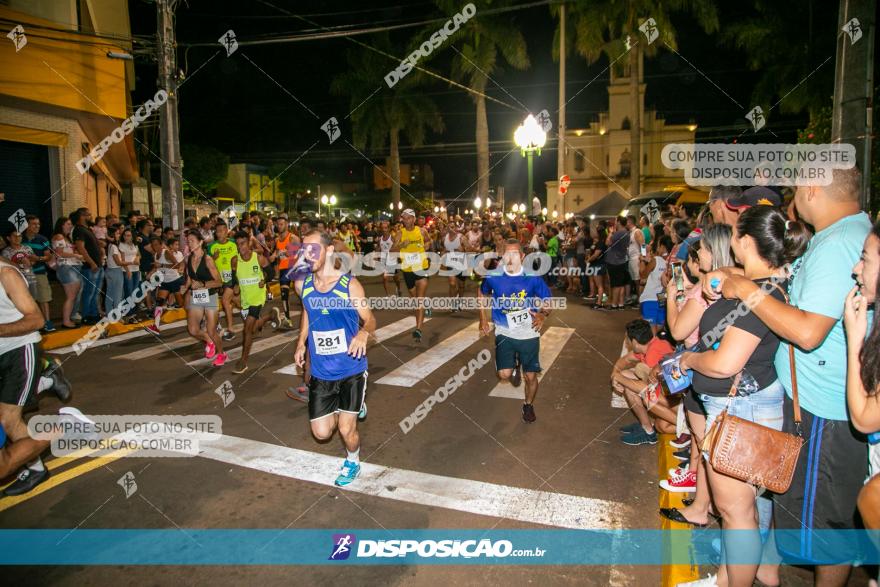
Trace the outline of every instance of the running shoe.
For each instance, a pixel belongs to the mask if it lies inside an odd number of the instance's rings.
[[[677,476],[683,474],[687,472],[689,468],[689,462],[687,461],[682,463],[678,467],[674,467],[667,470],[670,477]]]
[[[158,330],[161,324],[161,318],[164,310],[162,306],[156,306],[154,310],[153,314],[155,329]]]
[[[420,329],[415,329],[412,336],[415,342],[421,342],[422,340],[422,333]]]
[[[425,310],[425,316],[429,318],[432,316],[432,310],[431,306],[428,306]]]
[[[234,374],[241,374],[245,372],[248,368],[247,364],[242,362],[243,361],[238,361],[233,371]]]
[[[513,370],[510,378],[511,384],[515,387],[519,387],[522,381],[522,367],[518,359],[517,359]]]
[[[342,466],[339,474],[335,481],[335,485],[342,487],[346,486],[353,482],[357,477],[361,469],[360,464],[351,462],[346,459]]]
[[[624,434],[630,434],[636,431],[641,428],[641,424],[637,421],[627,425],[619,428],[619,431]]]
[[[37,486],[47,480],[49,476],[49,470],[44,467],[43,471],[38,471],[25,467],[19,474],[14,482],[3,491],[3,496],[16,496],[24,494],[32,490]]]
[[[716,575],[709,574],[706,578],[684,583],[678,583],[675,587],[717,587],[717,582]]]
[[[681,461],[689,461],[691,453],[689,446],[680,450],[673,452],[673,456],[677,459]]]
[[[522,413],[523,422],[532,423],[536,421],[536,417],[533,405],[531,404],[523,404]]]
[[[274,329],[278,329],[283,323],[281,311],[277,306],[272,309],[273,317],[271,321],[271,325]]]
[[[50,388],[55,394],[59,400],[66,403],[70,400],[71,394],[71,385],[69,381],[65,376],[59,359],[53,357],[48,363],[42,374],[42,376],[52,379],[52,387]]]
[[[621,438],[621,442],[630,446],[636,446],[644,444],[648,444],[653,445],[657,443],[657,431],[649,433],[640,427],[639,429],[632,433],[624,436]]]
[[[225,341],[230,341],[234,339],[236,335],[235,334],[235,333],[230,330],[225,330],[221,338]]]
[[[225,363],[228,357],[227,353],[223,352],[218,354],[217,354],[212,364],[213,366],[218,367],[222,367]]]
[[[679,475],[673,476],[665,480],[659,482],[660,487],[670,492],[692,492],[696,491],[697,477],[697,472],[688,470]]]
[[[47,320],[44,322],[44,326],[43,328],[44,332],[53,332],[57,330],[51,320]]]
[[[149,332],[157,336],[161,334],[161,332],[158,327],[154,324],[149,324],[146,328]]]
[[[288,397],[292,399],[306,403],[309,401],[308,390],[305,385],[301,385],[297,387],[289,387],[285,392]]]
[[[677,449],[681,449],[686,447],[690,445],[691,441],[691,434],[683,433],[677,437],[677,438],[670,442],[670,446],[671,446]]]
[[[358,421],[362,421],[366,418],[367,414],[367,404],[364,402],[358,414]]]
[[[205,347],[205,359],[212,359],[217,355],[215,344],[212,342],[208,342]]]

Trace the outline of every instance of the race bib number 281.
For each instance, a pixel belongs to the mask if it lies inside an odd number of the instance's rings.
[[[313,339],[315,346],[315,350],[318,355],[332,355],[346,352],[347,348],[345,330],[340,328],[332,331],[317,331],[313,332]]]

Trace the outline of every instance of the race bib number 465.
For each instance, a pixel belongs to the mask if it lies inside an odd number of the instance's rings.
[[[210,299],[210,294],[208,289],[193,289],[192,292],[192,302],[199,304],[207,304]]]
[[[329,331],[317,331],[313,332],[313,341],[315,345],[315,350],[318,355],[330,355],[342,353],[347,351],[346,337],[344,329],[340,329]]]

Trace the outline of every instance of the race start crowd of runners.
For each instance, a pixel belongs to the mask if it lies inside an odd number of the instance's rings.
[[[185,308],[189,335],[204,344],[204,356],[218,369],[229,360],[223,344],[242,336],[242,356],[228,369],[245,373],[252,344],[267,324],[296,338],[294,359],[305,375],[285,393],[292,399],[307,402],[312,435],[323,441],[338,431],[346,451],[335,485],[355,483],[361,470],[358,423],[366,417],[367,353],[377,322],[359,268],[381,277],[386,298],[415,298],[413,344],[420,344],[431,309],[428,280],[445,280],[448,285],[447,312],[466,311],[474,289],[481,333],[494,336],[497,377],[524,388],[523,422],[536,423],[541,329],[561,298],[595,312],[633,312],[622,333],[623,347],[610,376],[611,387],[627,404],[635,420],[620,428],[623,446],[655,445],[665,432],[681,462],[661,484],[665,491],[693,493],[685,507],[660,510],[664,517],[700,528],[718,520],[722,528],[753,532],[753,539],[736,547],[754,550],[754,564],[721,564],[718,572],[693,585],[779,585],[779,551],[815,567],[817,585],[845,585],[857,553],[833,560],[817,541],[776,542],[768,529],[878,528],[880,519],[880,448],[870,442],[880,429],[880,326],[872,315],[880,273],[880,229],[859,206],[859,171],[835,170],[831,185],[788,189],[718,186],[696,218],[674,205],[655,216],[550,221],[540,216],[422,214],[407,208],[397,218],[375,222],[276,217],[254,212],[225,220],[220,214],[187,219],[177,232],[137,213],[96,218],[85,208],[59,219],[47,239],[36,216],[28,216],[26,230],[5,234],[0,265],[0,477],[19,473],[4,495],[23,495],[49,478],[41,457],[49,442],[30,438],[22,414],[37,407],[38,393],[51,391],[67,402],[72,390],[58,361],[44,358],[40,333],[97,324],[115,308],[125,307],[120,317],[162,336],[162,315],[170,308]],[[804,438],[789,488],[777,495],[763,490],[748,474],[733,476],[714,470],[704,441],[721,413]],[[65,296],[60,316],[50,316],[51,274]],[[127,302],[139,285],[161,275],[139,303]],[[88,418],[69,405],[60,411],[72,419]],[[269,304],[274,281],[279,283],[280,303]],[[673,388],[684,374],[688,385]],[[290,305],[302,305],[298,319]]]

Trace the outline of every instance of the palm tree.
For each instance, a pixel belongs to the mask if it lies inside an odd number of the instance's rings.
[[[754,2],[753,16],[727,24],[720,38],[726,42],[746,52],[748,68],[761,73],[752,95],[753,104],[761,104],[766,114],[774,100],[778,100],[778,109],[785,113],[796,114],[806,110],[810,114],[811,122],[818,122],[822,117],[822,110],[830,105],[834,87],[834,66],[835,44],[840,31],[836,29],[838,7],[836,3],[811,0],[786,0],[776,3]]]
[[[386,167],[390,172],[393,205],[396,210],[400,201],[400,159],[399,150],[401,134],[405,136],[410,145],[417,147],[423,144],[428,129],[441,133],[445,127],[436,104],[417,89],[426,83],[425,76],[417,71],[412,71],[391,89],[386,87],[383,78],[396,64],[376,52],[352,49],[347,55],[349,67],[347,71],[337,76],[331,84],[331,94],[350,96],[354,147],[363,150],[382,151],[389,145],[390,154],[386,161]],[[371,44],[388,53],[394,53],[386,35]]]
[[[640,194],[641,158],[641,106],[639,96],[639,67],[641,54],[650,57],[655,55],[659,47],[667,46],[677,51],[676,33],[670,19],[670,12],[685,10],[693,14],[703,29],[708,33],[718,29],[718,17],[715,3],[711,0],[668,0],[662,3],[654,0],[597,0],[593,2],[575,2],[566,4],[566,40],[570,39],[574,50],[592,65],[604,54],[613,62],[627,51],[625,39],[630,38],[630,48],[627,55],[627,64],[630,86],[630,108],[632,112],[630,141],[631,165],[631,196]],[[654,18],[660,38],[650,43],[638,27],[649,18]],[[558,45],[559,31],[557,27],[554,53],[558,56]],[[558,6],[552,6],[552,14],[558,14]]]
[[[462,26],[448,42],[455,45],[456,51],[452,58],[452,78],[466,85],[472,90],[471,97],[475,104],[476,114],[477,176],[477,195],[485,199],[489,191],[489,137],[485,93],[489,79],[499,72],[502,59],[512,67],[521,70],[528,68],[529,64],[524,35],[511,23],[508,14],[481,16],[480,11],[510,4],[505,0],[478,0],[473,2],[477,8],[477,15]],[[459,0],[435,0],[435,4],[446,14],[452,15],[460,11],[462,5]]]

